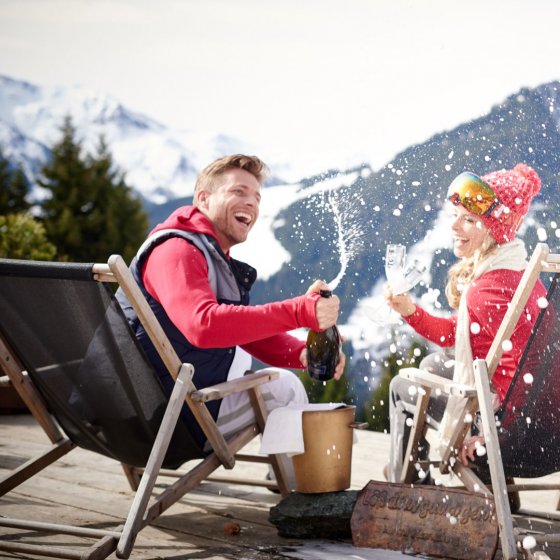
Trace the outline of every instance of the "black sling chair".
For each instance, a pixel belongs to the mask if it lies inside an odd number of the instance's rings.
[[[3,370],[52,442],[51,449],[39,457],[28,461],[0,481],[0,497],[5,494],[77,446],[113,458],[122,464],[130,484],[136,492],[125,525],[105,531],[61,525],[0,517],[0,526],[30,531],[46,530],[50,532],[98,537],[98,541],[85,551],[80,551],[81,558],[105,558],[115,550],[119,558],[129,558],[137,533],[221,466],[232,469],[237,458],[264,462],[262,457],[236,456],[237,452],[264,429],[266,414],[259,385],[277,377],[277,372],[253,373],[229,382],[197,391],[192,382],[193,365],[182,364],[120,256],[115,255],[105,264],[74,264],[0,259],[0,357]],[[257,422],[226,440],[219,431],[204,402],[249,389]],[[175,381],[172,396],[168,398],[130,328],[107,282],[119,282]],[[77,552],[45,545],[25,544],[17,535],[11,542],[0,538],[0,550],[17,551],[60,558],[75,558]],[[191,459],[200,459],[195,466],[155,498],[151,494],[161,469],[175,469]],[[212,447],[212,452],[206,452],[198,446],[178,416],[185,401],[193,413]],[[283,467],[274,455],[267,458],[274,468],[278,489],[284,494],[288,493]],[[271,486],[275,483],[251,481],[253,485]]]
[[[412,483],[418,467],[428,468],[428,463],[439,466],[442,473],[453,471],[468,490],[491,496],[490,492],[482,481],[489,475],[495,503],[503,559],[508,560],[517,558],[517,548],[528,534],[515,527],[508,498],[508,492],[531,490],[560,490],[559,484],[506,484],[506,477],[532,478],[545,476],[560,471],[560,289],[560,255],[549,253],[548,245],[541,243],[537,245],[485,360],[474,360],[475,386],[471,387],[457,384],[427,372],[413,368],[403,368],[398,374],[423,386],[418,396],[411,431],[399,482]],[[486,445],[487,455],[483,465],[468,467],[453,458],[471,427],[468,422],[458,422],[450,444],[439,461],[418,462],[417,449],[427,428],[426,411],[430,395],[434,389],[446,394],[464,397],[465,406],[460,417],[473,416],[480,410]],[[499,410],[493,412],[490,381],[503,352],[503,342],[509,339],[537,280],[542,272],[555,273],[547,293],[547,305],[541,309],[507,394]],[[539,546],[560,542],[560,534],[547,533],[532,535]],[[549,513],[544,516],[556,520],[555,514]],[[535,516],[541,512],[525,512]],[[548,558],[544,551],[539,558]]]

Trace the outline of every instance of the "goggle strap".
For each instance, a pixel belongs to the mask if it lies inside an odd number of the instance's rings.
[[[497,196],[492,204],[483,215],[485,217],[489,217],[494,211],[501,203]]]

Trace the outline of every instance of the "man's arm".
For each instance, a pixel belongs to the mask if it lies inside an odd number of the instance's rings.
[[[206,260],[200,251],[190,243],[182,239],[173,238],[163,243],[154,249],[148,257],[143,270],[143,281],[148,291],[165,309],[171,320],[191,343],[201,348],[224,347],[247,344],[302,327],[318,330],[315,307],[319,296],[316,292],[281,301],[257,306],[247,306],[219,304],[209,285]]]
[[[301,355],[306,346],[306,342],[288,334],[279,334],[267,338],[243,345],[243,349],[262,362],[272,366],[299,369],[305,369],[301,361]]]

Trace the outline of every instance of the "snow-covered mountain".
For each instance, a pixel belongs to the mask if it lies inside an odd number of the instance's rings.
[[[247,151],[249,147],[240,139],[190,130],[173,130],[142,114],[129,110],[113,97],[81,87],[44,87],[0,75],[0,145],[7,159],[21,163],[30,178],[34,177],[39,168],[47,159],[50,149],[60,138],[60,129],[66,116],[70,116],[86,152],[94,152],[101,134],[105,139],[116,163],[126,174],[126,182],[148,200],[157,203],[192,194],[197,172],[210,161],[224,154]]]

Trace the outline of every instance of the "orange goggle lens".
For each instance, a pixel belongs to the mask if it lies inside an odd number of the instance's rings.
[[[498,198],[490,186],[479,177],[473,173],[469,172],[464,172],[457,176],[450,185],[448,192],[448,199],[455,205],[461,204],[469,211],[474,214],[488,217],[500,202]]]

